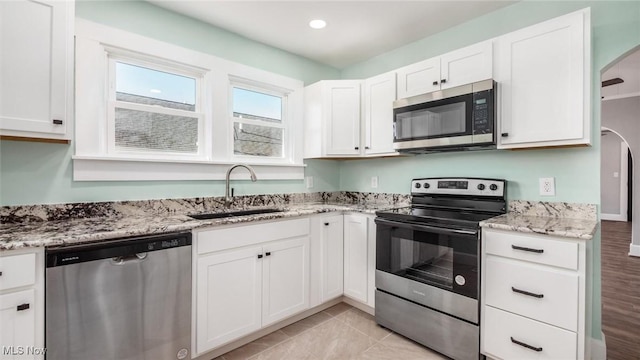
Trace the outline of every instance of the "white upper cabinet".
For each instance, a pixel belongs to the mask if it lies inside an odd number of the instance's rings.
[[[585,9],[538,24],[497,38],[496,47],[495,79],[499,85],[499,100],[500,120],[498,140],[498,148],[520,148],[545,146],[590,145],[590,86],[591,82],[590,45],[590,9]]]
[[[331,81],[321,81],[305,88],[305,158],[341,156],[356,156],[360,154],[360,114],[361,80],[333,80]]]
[[[73,41],[74,1],[0,1],[0,50],[1,56],[0,64],[0,135],[9,137],[42,138],[61,140],[69,140],[72,134],[73,84]]]
[[[396,99],[396,73],[390,72],[374,77],[365,80],[363,85],[364,121],[364,129],[365,145],[364,154],[369,155],[391,154],[395,153],[393,146],[393,103]]]
[[[444,89],[450,88],[492,78],[493,60],[492,41],[485,41],[433,58],[401,68],[397,70],[398,80],[397,97],[400,99]]]

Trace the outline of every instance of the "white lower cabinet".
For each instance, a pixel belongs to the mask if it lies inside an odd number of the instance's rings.
[[[43,248],[25,250],[7,251],[0,252],[0,360],[27,359],[44,359],[44,253]]]
[[[374,307],[374,298],[373,293],[375,289],[374,277],[375,275],[375,230],[374,217],[370,215],[358,214],[346,214],[344,217],[344,295],[368,305]]]
[[[329,215],[319,215],[311,218],[311,254],[310,295],[310,306],[313,307],[343,295],[343,264],[344,252],[343,229],[343,214],[331,214]]]
[[[535,234],[528,234],[483,228],[483,235],[481,309],[481,352],[488,357],[494,359],[588,359],[586,325],[588,321],[586,306],[586,241]]]
[[[306,310],[309,306],[309,219],[304,218],[212,230],[199,231],[195,233],[195,252],[197,257],[195,272],[195,323],[196,355],[201,354],[297,313]],[[241,247],[233,248],[234,243]]]

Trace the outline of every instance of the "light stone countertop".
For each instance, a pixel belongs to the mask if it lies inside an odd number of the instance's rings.
[[[195,220],[186,215],[166,214],[119,214],[111,216],[64,220],[45,221],[0,225],[0,251],[32,247],[54,247],[95,242],[119,238],[142,235],[189,231],[197,228],[245,223],[267,220],[280,219],[324,213],[348,211],[373,214],[378,210],[393,208],[399,206],[390,204],[328,204],[308,203],[306,204],[291,204],[277,207],[283,212],[270,213],[204,220]],[[231,210],[248,210],[244,208]]]
[[[599,223],[597,219],[596,208],[594,204],[577,204],[519,201],[510,201],[509,206],[509,213],[480,222],[480,227],[527,233],[533,233],[588,240],[592,239]]]

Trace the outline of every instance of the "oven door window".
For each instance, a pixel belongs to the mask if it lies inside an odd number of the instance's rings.
[[[460,235],[447,230],[437,231],[421,231],[393,226],[385,226],[378,224],[377,243],[377,269],[402,277],[474,298],[477,298],[478,271],[478,245],[477,237],[472,235]]]
[[[471,121],[472,107],[470,103],[472,99],[472,95],[463,95],[457,97],[434,101],[405,107],[394,110],[395,141],[403,141],[456,136],[471,135],[473,131]]]

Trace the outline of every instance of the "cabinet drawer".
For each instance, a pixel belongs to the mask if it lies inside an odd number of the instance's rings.
[[[270,241],[304,236],[310,233],[310,224],[308,218],[299,218],[299,219],[260,223],[240,226],[209,230],[197,232],[197,253],[202,254],[222,250],[267,242]]]
[[[492,306],[573,331],[577,330],[579,275],[570,272],[553,269],[518,261],[491,256],[487,256],[485,262],[485,303]]]
[[[523,235],[513,232],[502,232],[485,230],[484,244],[486,253],[517,259],[529,261],[541,264],[550,265],[568,269],[577,270],[578,266],[578,244],[576,243],[559,240],[547,239],[529,235]]]
[[[540,360],[547,359],[561,360],[577,359],[577,334],[569,331],[558,328],[487,306],[485,306],[482,342],[482,353],[492,358],[505,359],[516,359],[520,360],[533,359]]]
[[[7,256],[0,257],[0,291],[19,287],[31,285],[35,283],[35,274],[36,262],[35,264],[36,254],[23,254],[21,255]]]

